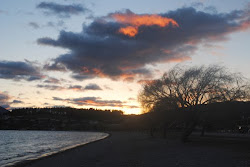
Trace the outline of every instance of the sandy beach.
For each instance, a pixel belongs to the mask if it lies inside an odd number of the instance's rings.
[[[139,132],[112,132],[108,138],[73,149],[35,161],[25,165],[21,165],[19,166],[32,167],[53,167],[57,166],[64,167],[167,167],[235,167],[250,167],[250,142],[249,138],[232,138],[214,137],[208,136],[201,139],[200,137],[196,136],[191,137],[192,141],[187,143],[182,143],[179,141],[160,138],[151,138],[147,134]]]

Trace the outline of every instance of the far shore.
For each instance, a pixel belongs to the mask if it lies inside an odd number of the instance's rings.
[[[238,138],[231,136],[232,137],[227,137],[212,135],[208,135],[204,137],[200,137],[197,135],[191,135],[191,141],[187,143],[182,143],[178,140],[166,139],[158,137],[152,138],[148,134],[140,132],[110,132],[110,136],[104,139],[68,150],[33,161],[28,161],[14,166],[23,167],[53,167],[57,166],[64,167],[164,167],[220,167],[246,167],[250,166],[250,142],[249,137],[242,137]]]

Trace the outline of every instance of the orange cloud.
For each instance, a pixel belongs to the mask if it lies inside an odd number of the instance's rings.
[[[137,34],[138,34],[138,28],[141,26],[149,26],[156,25],[160,27],[165,27],[169,25],[170,24],[175,27],[179,27],[178,23],[174,20],[170,18],[160,16],[160,15],[153,14],[151,15],[147,14],[143,15],[139,15],[132,13],[115,13],[117,14],[112,14],[111,17],[115,19],[118,22],[125,24],[129,25],[128,26],[120,28],[119,31],[119,33],[133,37]]]
[[[191,60],[191,57],[187,56],[185,57],[176,57],[168,59],[166,62],[174,62],[179,63],[185,61]]]
[[[148,84],[149,85],[155,83],[156,80],[140,80],[136,83],[144,85],[142,84]]]
[[[122,28],[119,29],[119,33],[121,33],[125,35],[127,35],[131,37],[134,37],[138,32],[138,28],[136,27],[130,26],[126,26],[128,27]]]
[[[242,23],[240,29],[240,30],[245,31],[249,29],[250,25],[250,21],[246,21]]]
[[[107,77],[107,75],[103,73],[100,69],[96,68],[93,68],[92,71],[98,76],[102,78]]]

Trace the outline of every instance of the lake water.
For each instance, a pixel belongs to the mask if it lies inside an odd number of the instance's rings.
[[[91,132],[80,132],[58,131],[18,131],[0,130],[0,166],[3,167],[9,166],[21,161],[40,158],[41,157],[46,156],[71,148],[107,137],[109,135],[105,133]]]

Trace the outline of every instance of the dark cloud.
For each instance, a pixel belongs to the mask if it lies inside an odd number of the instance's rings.
[[[83,91],[84,89],[82,86],[78,85],[72,85],[68,87],[68,89],[78,91]]]
[[[216,8],[212,6],[207,6],[209,7],[205,7],[204,10],[211,13],[217,13],[218,12]]]
[[[83,27],[83,31],[80,33],[61,31],[58,38],[59,39],[43,38],[38,39],[38,44],[47,45],[64,48],[70,51],[66,54],[61,55],[45,68],[57,69],[61,70],[66,69],[72,72],[72,77],[79,80],[95,78],[96,77],[107,77],[115,80],[120,79],[128,81],[132,81],[136,78],[150,78],[152,74],[146,67],[146,65],[158,63],[164,63],[174,61],[178,62],[190,59],[200,44],[209,43],[225,40],[228,38],[228,34],[250,28],[250,14],[245,10],[239,10],[228,13],[208,13],[197,10],[191,7],[186,7],[161,14],[160,17],[172,18],[178,23],[178,27],[171,25],[164,27],[153,25],[148,26],[144,25],[137,27],[139,33],[132,37],[119,33],[121,28],[129,24],[119,22],[113,18],[114,15],[131,16],[150,16],[148,15],[138,15],[128,10],[122,13],[120,12],[112,13],[104,17],[97,18],[89,25]]]
[[[64,26],[65,22],[61,20],[57,22],[53,22],[51,21],[47,22],[46,26],[49,27],[60,27]]]
[[[61,21],[55,22],[50,21],[45,24],[40,24],[36,22],[32,21],[28,23],[28,26],[32,27],[33,29],[46,28],[48,27],[53,28],[59,28],[57,27],[63,28],[61,27],[66,28],[64,25],[65,25],[64,21],[60,20]]]
[[[78,15],[86,12],[90,10],[86,8],[80,4],[64,5],[52,2],[42,2],[36,6],[38,9],[42,9],[44,10],[44,14],[48,15],[52,15],[52,14],[56,15],[60,17],[70,17],[72,15]]]
[[[12,104],[20,104],[24,102],[20,100],[19,100],[14,100],[13,99]]]
[[[50,64],[48,63],[44,65],[43,70],[48,71],[58,71],[65,72],[66,71],[66,67],[64,65],[57,63]],[[41,39],[39,39],[38,42],[42,42],[40,43],[44,42],[45,38]]]
[[[50,90],[64,90],[65,88],[61,86],[55,85],[47,85],[49,84],[45,85],[38,84],[37,87],[38,88],[42,88]]]
[[[95,84],[89,84],[85,86],[84,90],[102,90],[102,89],[99,85]]]
[[[72,75],[71,76],[71,77],[79,81],[81,81],[94,78],[96,77],[93,75],[86,75],[78,74],[74,74]]]
[[[0,102],[5,102],[9,100],[10,98],[6,93],[0,92]]]
[[[84,87],[83,87],[80,85],[72,85],[68,87],[68,89],[78,91],[94,90],[102,90],[102,89],[99,85],[91,83],[89,84]]]
[[[98,97],[84,97],[80,98],[64,99],[57,97],[53,97],[53,100],[66,102],[69,103],[74,104],[80,106],[88,106],[105,107],[118,107],[135,108],[140,108],[137,106],[126,105],[126,102],[123,102],[119,100],[102,100],[102,98]]]
[[[2,92],[0,92],[0,106],[4,107],[5,108],[9,108],[10,106],[10,102],[8,101],[12,98],[6,93]]]
[[[36,29],[40,28],[39,24],[35,22],[29,22],[29,24],[28,25],[35,29]]]
[[[98,90],[102,90],[102,88],[96,84],[89,84],[84,87],[80,85],[76,85],[64,86],[56,85],[54,84],[59,84],[60,82],[61,81],[55,78],[50,78],[48,79],[43,82],[48,83],[50,84],[39,84],[35,86],[38,88],[42,88],[50,90],[68,90],[81,91]]]
[[[45,81],[44,79],[44,83],[50,83],[55,84],[59,84],[62,82],[60,80],[52,77],[48,77]]]
[[[12,61],[0,61],[0,79],[8,79],[21,80],[25,80],[30,81],[43,79],[45,76],[41,74],[39,69],[36,67],[30,62]]]
[[[64,100],[63,99],[58,97],[53,97],[53,100],[60,101]]]

